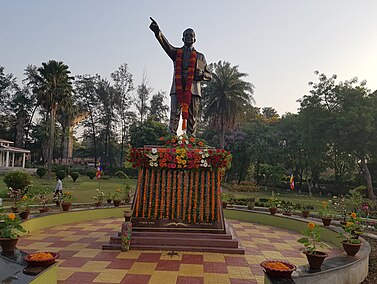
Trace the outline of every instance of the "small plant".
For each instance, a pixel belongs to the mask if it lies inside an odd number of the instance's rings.
[[[330,209],[329,202],[323,201],[321,203],[322,206],[321,209],[317,210],[319,211],[319,216],[322,218],[331,218],[333,217],[335,213]]]
[[[282,207],[285,213],[291,213],[293,211],[294,207],[293,203],[290,201],[288,201],[284,203]]]
[[[71,172],[71,174],[70,174],[73,181],[74,182],[79,178],[80,174],[77,172]]]
[[[59,170],[56,174],[56,175],[58,179],[63,180],[66,176],[66,171],[64,170]]]
[[[280,204],[280,201],[274,196],[272,196],[269,200],[268,198],[268,203],[267,201],[269,208],[278,208]]]
[[[312,209],[313,208],[309,205],[302,205],[301,207],[303,212],[310,212]]]
[[[91,197],[97,201],[97,203],[102,203],[105,197],[105,196],[104,192],[103,192],[98,189],[96,189],[96,193],[97,192],[95,196]]]
[[[21,219],[13,213],[6,214],[1,212],[3,212],[3,208],[0,204],[0,236],[2,238],[7,238],[16,239],[24,233],[26,233],[26,230],[22,227],[21,223]]]
[[[88,179],[93,180],[96,175],[96,174],[95,170],[88,170],[86,173],[86,175],[90,178]]]
[[[21,190],[17,189],[12,189],[14,188],[9,187],[8,195],[12,200],[14,204],[14,207],[18,207],[16,205],[17,203],[22,197],[23,196]]]
[[[42,178],[45,174],[46,176],[47,171],[48,170],[44,167],[38,167],[38,168],[36,172],[39,177],[40,178]]]
[[[73,198],[72,193],[69,191],[64,191],[61,196],[60,199],[61,203],[71,203],[71,202]]]
[[[112,200],[115,201],[121,201],[122,199],[122,194],[121,189],[117,188],[119,189],[116,189],[114,193],[112,195]]]
[[[17,171],[13,171],[15,172],[10,172],[5,175],[4,178],[4,183],[8,186],[6,187],[20,190],[22,195],[24,194],[27,187],[28,186],[32,183],[31,176],[30,174],[23,172]]]
[[[40,205],[43,207],[45,207],[48,201],[47,194],[47,192],[45,191],[38,194],[39,195],[34,196],[34,199],[38,200]]]
[[[312,222],[308,222],[307,229],[303,232],[302,233],[306,236],[301,238],[296,242],[302,243],[304,246],[303,250],[311,254],[314,254],[317,250],[318,247],[323,247],[323,245],[320,239],[320,231],[319,226]]]
[[[351,219],[345,223],[347,224],[343,226],[344,233],[342,232],[339,233],[339,238],[344,238],[342,239],[351,244],[360,244],[361,242],[358,238],[360,234],[361,236],[362,230],[361,219],[356,216],[358,215],[354,212],[351,213]]]
[[[28,211],[30,203],[31,203],[31,199],[26,195],[24,195],[15,203],[15,207],[18,208],[19,211],[22,212]]]

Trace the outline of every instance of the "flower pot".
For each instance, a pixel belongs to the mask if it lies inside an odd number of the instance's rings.
[[[30,214],[30,210],[28,210],[26,211],[20,212],[19,215],[22,220],[27,220]]]
[[[304,218],[308,218],[310,213],[310,211],[302,211],[302,217]]]
[[[321,218],[324,226],[330,226],[332,219],[333,218]]]
[[[114,205],[115,207],[119,207],[121,203],[121,200],[113,200]]]
[[[348,256],[354,256],[358,253],[359,249],[360,251],[361,243],[357,244],[353,244],[348,242],[349,241],[343,240],[342,243],[343,247],[345,251]]]
[[[96,202],[95,205],[96,207],[100,207],[102,203],[103,202]]]
[[[228,202],[224,201],[222,201],[222,208],[225,209],[227,208]]]
[[[303,251],[306,256],[309,263],[309,271],[312,272],[317,272],[321,270],[321,267],[323,262],[328,255],[327,253],[319,251],[314,251],[316,252],[311,253],[307,251]]]
[[[45,213],[49,211],[49,207],[42,207],[40,208],[39,209],[40,214],[41,213]]]
[[[277,211],[277,208],[269,208],[269,211],[271,215],[275,215]]]
[[[112,199],[107,199],[107,203],[109,203],[109,205],[112,201]]]
[[[15,248],[18,241],[18,238],[14,239],[8,238],[0,238],[0,245],[3,251],[9,253],[9,252],[13,252]]]
[[[63,203],[61,204],[63,211],[69,211],[72,204],[70,203]]]

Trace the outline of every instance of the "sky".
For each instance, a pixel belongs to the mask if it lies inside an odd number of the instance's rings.
[[[367,82],[367,87],[373,91],[377,88],[377,1],[373,0],[258,0],[175,1],[89,0],[24,0],[12,1],[0,0],[0,65],[5,66],[5,73],[12,73],[22,81],[25,67],[29,64],[38,66],[51,59],[62,61],[68,65],[72,74],[99,74],[110,79],[110,74],[122,64],[127,63],[136,85],[140,84],[144,73],[148,78],[148,82],[154,93],[161,90],[169,93],[172,79],[173,65],[149,29],[151,15],[172,45],[182,46],[182,33],[188,26],[195,30],[197,40],[194,47],[204,54],[208,63],[228,61],[233,65],[239,65],[239,71],[249,74],[245,79],[255,85],[254,98],[258,107],[274,107],[280,115],[289,112],[296,113],[299,106],[297,100],[309,93],[308,81],[317,81],[315,69],[329,76],[336,73],[341,81],[356,77]]]

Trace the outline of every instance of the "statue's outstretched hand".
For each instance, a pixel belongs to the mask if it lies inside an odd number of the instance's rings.
[[[160,30],[159,27],[156,21],[151,17],[150,18],[151,22],[152,21],[149,27],[156,35]]]

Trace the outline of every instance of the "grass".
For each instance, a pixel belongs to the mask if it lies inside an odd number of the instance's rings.
[[[127,180],[116,177],[106,180],[102,179],[100,182],[96,179],[91,180],[86,176],[80,176],[74,183],[70,177],[63,179],[63,191],[67,190],[71,192],[73,196],[73,202],[78,203],[94,203],[95,201],[92,197],[96,195],[96,190],[97,188],[105,193],[113,193],[117,189],[125,190],[126,184],[128,183],[133,191],[136,186],[136,180],[130,179]],[[56,181],[53,177],[50,181],[46,178],[41,178],[33,176],[32,179],[33,184],[44,189],[48,192],[49,203],[52,203],[53,194],[55,189]],[[3,175],[0,178],[0,195],[3,199],[7,197],[7,187],[3,180]],[[4,200],[4,206],[11,205],[10,201]],[[37,204],[37,202],[33,200],[32,204]]]

